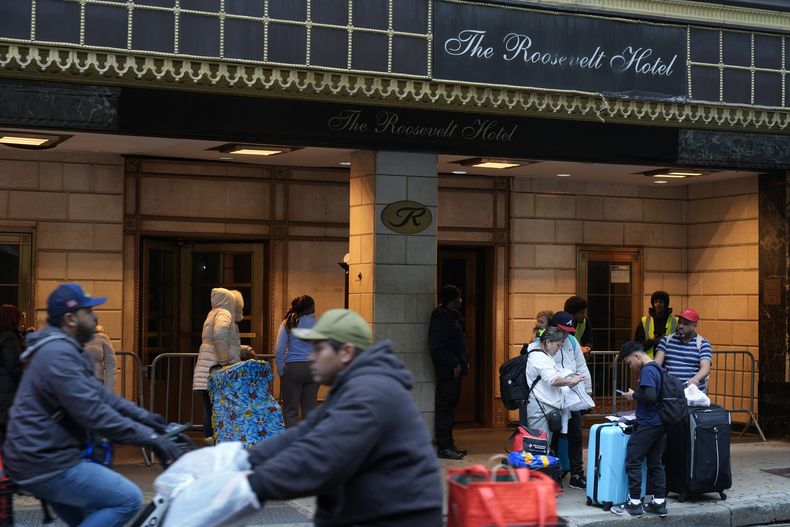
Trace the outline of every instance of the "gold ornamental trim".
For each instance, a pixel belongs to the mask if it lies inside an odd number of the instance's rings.
[[[707,3],[685,0],[531,0],[529,5],[567,9],[581,8],[594,10],[614,15],[644,17],[657,17],[676,20],[685,23],[721,24],[737,26],[757,30],[787,33],[790,26],[790,13],[773,10],[725,5],[720,4],[712,0]]]
[[[740,106],[723,103],[690,103],[610,98],[597,94],[577,92],[560,92],[538,88],[520,89],[421,79],[395,78],[380,74],[345,73],[186,59],[0,43],[0,70],[6,75],[43,80],[154,87],[182,90],[304,99],[360,104],[421,107],[434,110],[465,111],[516,116],[550,117],[605,122],[759,131],[776,133],[790,130],[790,110]]]

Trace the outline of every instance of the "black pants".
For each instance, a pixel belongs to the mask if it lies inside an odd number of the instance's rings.
[[[646,494],[662,499],[666,497],[666,481],[664,467],[662,463],[662,458],[666,441],[666,430],[664,426],[644,425],[638,424],[628,441],[626,457],[626,470],[628,475],[629,497],[633,499],[641,498],[642,470],[642,461],[646,459],[647,469],[647,477]]]
[[[571,414],[568,424],[568,430],[567,434],[568,444],[568,453],[571,475],[584,476],[583,461],[583,436],[581,412],[575,411]],[[555,456],[559,458],[559,442],[561,434],[557,433],[553,435],[551,447]]]
[[[283,401],[284,419],[286,428],[295,427],[299,422],[299,412],[301,408],[301,419],[305,419],[309,413],[317,406],[317,397],[320,386],[314,382],[310,370],[310,361],[286,363],[281,387],[281,396]]]
[[[457,378],[440,378],[436,380],[435,403],[435,440],[437,448],[442,449],[454,448],[453,428],[454,422],[454,412],[460,400],[461,388],[461,376]]]
[[[204,416],[203,425],[204,437],[213,437],[212,416],[212,405],[210,396],[208,390],[198,390],[201,394],[204,405]]]

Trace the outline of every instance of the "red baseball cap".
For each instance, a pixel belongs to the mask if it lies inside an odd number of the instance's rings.
[[[691,307],[684,307],[680,312],[678,316],[680,318],[682,318],[692,322],[698,322],[700,318],[697,310]]]

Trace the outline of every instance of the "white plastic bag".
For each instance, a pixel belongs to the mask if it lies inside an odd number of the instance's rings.
[[[698,388],[698,386],[694,384],[689,384],[684,390],[687,400],[688,406],[710,406],[710,400],[708,396]]]
[[[586,393],[582,384],[578,384],[572,387],[565,386],[561,388],[561,390],[563,397],[563,409],[571,411],[580,411],[596,407],[595,404],[591,397]]]
[[[241,442],[226,442],[216,446],[203,448],[189,452],[180,458],[155,480],[154,485],[156,492],[166,498],[172,498],[183,488],[200,478],[219,472],[240,472],[250,470],[251,466],[248,459],[248,455]]]
[[[249,472],[225,471],[206,474],[180,490],[171,501],[165,517],[164,527],[234,527],[247,525],[250,516],[260,509],[261,505],[251,488],[247,476]]]

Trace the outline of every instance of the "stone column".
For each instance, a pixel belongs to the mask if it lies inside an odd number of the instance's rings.
[[[358,312],[371,322],[376,342],[387,338],[393,341],[396,353],[414,375],[416,381],[413,393],[416,403],[431,431],[434,413],[434,375],[428,347],[428,327],[431,311],[436,302],[437,252],[436,232],[438,185],[436,154],[360,151],[352,154],[350,191],[349,270],[349,307]],[[403,201],[410,201],[423,205],[432,218],[426,229],[412,234],[399,233],[387,227],[382,220],[382,211],[389,205]],[[419,209],[414,220],[409,218],[408,225],[424,227],[429,215]],[[410,210],[403,210],[403,219],[410,214]]]
[[[790,245],[788,241],[788,222],[790,218],[790,174],[778,171],[759,175],[759,275],[760,283],[759,312],[759,418],[763,424],[766,435],[777,438],[790,437],[790,374],[787,361],[790,310],[788,306],[788,272],[790,261]]]

